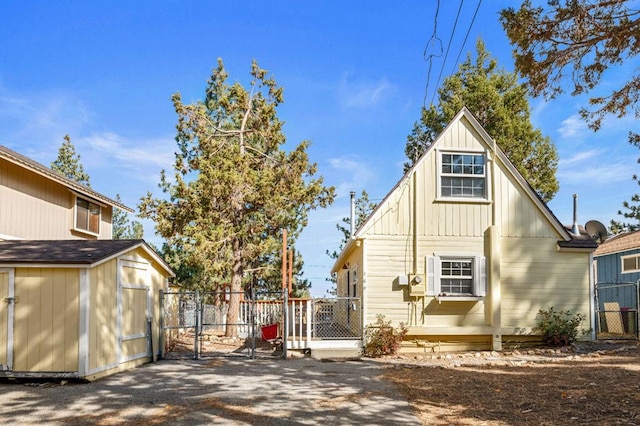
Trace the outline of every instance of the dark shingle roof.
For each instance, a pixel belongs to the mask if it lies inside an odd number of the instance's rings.
[[[81,265],[90,265],[113,256],[142,244],[147,245],[143,240],[10,240],[8,241],[0,241],[0,265],[5,264],[58,264]]]
[[[579,235],[576,235],[571,232],[572,226],[565,225],[564,227],[568,232],[572,239],[568,241],[561,240],[557,242],[558,246],[561,248],[567,248],[590,249],[596,249],[598,246],[597,242],[592,238],[582,226],[579,226]]]

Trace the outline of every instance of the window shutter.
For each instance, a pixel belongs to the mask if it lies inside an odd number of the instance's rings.
[[[474,292],[476,296],[486,296],[487,283],[486,264],[486,258],[483,256],[477,256],[475,260],[475,275],[476,277],[474,281],[475,283],[475,287]]]
[[[345,277],[346,279],[347,272],[342,270],[338,272],[337,283],[337,294],[338,296],[346,294],[346,282]]]
[[[440,258],[437,256],[427,256],[426,261],[427,265],[426,269],[427,275],[427,296],[437,296],[440,292],[440,281],[439,277],[440,273]]]

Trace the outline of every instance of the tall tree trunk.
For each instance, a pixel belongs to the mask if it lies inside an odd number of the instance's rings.
[[[243,273],[242,260],[243,256],[242,249],[242,241],[237,237],[233,242],[233,258],[231,282],[229,301],[229,309],[227,315],[227,324],[225,336],[229,337],[236,337],[238,333],[238,328],[240,309],[240,303],[242,287],[242,277]]]

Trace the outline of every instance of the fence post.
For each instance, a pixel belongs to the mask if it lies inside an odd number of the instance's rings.
[[[307,299],[306,302],[307,307],[306,312],[306,339],[305,348],[309,348],[311,345],[311,339],[312,321],[315,320],[313,313],[314,307],[312,304],[312,299]]]
[[[165,354],[165,343],[166,339],[165,332],[164,327],[165,329],[165,320],[164,311],[165,299],[164,301],[165,295],[163,289],[159,289],[159,294],[160,309],[159,316],[159,339],[160,359],[163,359]]]
[[[283,359],[287,359],[287,351],[288,333],[289,335],[288,328],[289,324],[288,323],[288,292],[283,289],[283,301],[282,314],[283,324],[282,343]]]
[[[200,317],[199,312],[201,308],[199,298],[199,292],[197,289],[195,292],[195,305],[194,312],[195,318],[194,341],[194,359],[199,359],[199,347],[198,343],[200,331]]]
[[[250,323],[251,347],[251,359],[256,359],[256,308],[255,306],[256,302],[255,291],[252,284],[250,290]],[[253,277],[252,280],[253,283]]]

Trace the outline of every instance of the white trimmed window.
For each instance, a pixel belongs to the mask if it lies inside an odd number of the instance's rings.
[[[101,208],[100,206],[85,199],[78,197],[76,198],[75,213],[75,229],[85,232],[97,235],[100,233],[100,226]]]
[[[631,273],[640,272],[640,254],[635,254],[621,257],[622,267],[622,273]]]
[[[486,198],[486,178],[485,155],[481,153],[466,153],[444,152],[441,153],[440,178],[440,196],[444,198]]]
[[[478,255],[435,255],[427,257],[427,294],[432,296],[445,297],[484,297],[486,294],[487,281],[486,276],[486,261],[485,257]]]

